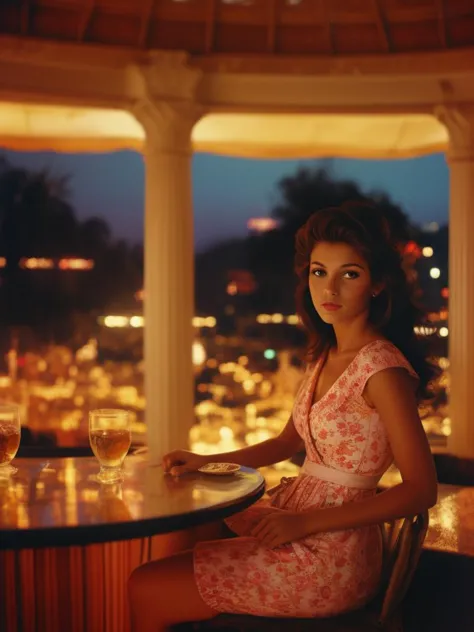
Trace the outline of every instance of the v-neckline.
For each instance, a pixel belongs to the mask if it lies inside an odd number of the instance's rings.
[[[336,386],[356,361],[364,350],[371,345],[377,342],[387,342],[383,339],[378,339],[368,342],[360,348],[344,370],[333,383],[330,387],[317,401],[313,401],[315,393],[323,368],[326,364],[329,353],[329,346],[319,362],[319,366],[316,367],[312,385],[311,386],[311,399],[310,410],[311,410],[318,405],[333,391]]]

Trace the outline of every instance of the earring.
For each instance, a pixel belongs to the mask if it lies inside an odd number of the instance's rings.
[[[372,297],[374,298],[377,297],[377,293],[373,292],[375,293],[372,293]]]

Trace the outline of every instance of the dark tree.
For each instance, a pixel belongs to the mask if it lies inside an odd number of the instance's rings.
[[[0,270],[0,325],[3,338],[8,338],[10,327],[26,327],[33,331],[37,341],[68,341],[72,334],[72,313],[103,308],[126,300],[133,301],[134,292],[142,286],[142,267],[139,255],[124,243],[113,243],[108,223],[97,217],[82,221],[78,220],[69,198],[69,177],[54,178],[47,171],[33,172],[12,166],[4,159],[0,159],[0,256],[6,259],[6,266]],[[25,270],[20,264],[22,259],[32,257],[54,259],[56,263],[60,258],[73,257],[93,259],[96,265],[92,271],[62,271],[56,266],[52,269]]]
[[[278,185],[279,199],[270,214],[281,223],[277,229],[236,242],[222,244],[197,258],[197,302],[203,311],[212,311],[212,307],[226,301],[224,290],[230,260],[234,267],[237,263],[253,272],[259,289],[245,305],[255,312],[271,312],[280,311],[291,313],[294,309],[294,299],[295,279],[293,271],[294,239],[297,229],[317,210],[332,206],[337,206],[348,200],[370,200],[390,222],[395,233],[402,242],[415,237],[416,229],[410,223],[405,213],[384,193],[376,192],[364,193],[356,182],[335,179],[328,169],[317,169],[299,168],[296,173],[281,180]],[[211,296],[210,288],[221,297]]]
[[[280,200],[272,212],[272,216],[282,222],[284,229],[294,232],[307,220],[311,214],[320,209],[333,206],[338,206],[346,201],[370,200],[390,222],[397,237],[401,241],[409,239],[413,233],[413,229],[406,215],[399,206],[392,202],[387,194],[383,192],[375,191],[364,193],[356,182],[348,180],[336,180],[328,169],[316,169],[300,168],[295,174],[282,179],[278,185]]]

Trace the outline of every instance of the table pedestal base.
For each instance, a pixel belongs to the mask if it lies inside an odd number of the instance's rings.
[[[91,545],[10,551],[0,551],[0,631],[5,632],[130,632],[127,592],[127,580],[132,571],[139,565],[151,560],[168,556],[181,550],[189,549],[199,540],[217,537],[216,532],[212,533],[211,524],[193,529],[139,539]]]

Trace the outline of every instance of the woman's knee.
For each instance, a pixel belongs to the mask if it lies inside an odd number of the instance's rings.
[[[160,573],[158,567],[157,562],[149,562],[134,569],[128,579],[128,592],[130,600],[132,604],[137,604],[144,600],[147,601],[149,598],[151,593],[155,592],[160,582]]]
[[[157,621],[170,624],[187,620],[200,620],[213,617],[216,613],[202,600],[195,581],[192,552],[188,551],[170,557],[145,564],[135,569],[129,577],[128,586],[129,600],[133,617],[140,623],[145,616],[148,621]],[[182,595],[186,595],[186,613],[183,613]]]
[[[145,564],[134,569],[128,579],[127,587],[129,596],[132,602],[135,602],[137,597],[139,596],[144,588],[146,588],[147,582],[147,572],[145,567],[149,564]]]

